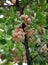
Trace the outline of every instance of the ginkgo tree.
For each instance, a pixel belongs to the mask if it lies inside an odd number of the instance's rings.
[[[0,65],[48,65],[48,4],[47,0],[0,0]]]

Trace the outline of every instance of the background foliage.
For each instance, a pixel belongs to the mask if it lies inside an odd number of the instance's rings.
[[[23,45],[18,43],[16,44],[12,39],[12,33],[16,27],[18,27],[24,22],[21,17],[19,13],[18,15],[19,9],[19,8],[15,6],[17,5],[12,6],[6,5],[8,6],[3,6],[3,4],[0,8],[0,16],[2,16],[2,18],[0,18],[0,53],[5,55],[5,57],[7,60],[5,64],[3,65],[13,65],[12,58],[13,58],[12,51],[13,48],[17,48],[18,50],[18,52],[17,57],[18,55],[21,59],[22,58],[22,54],[24,50],[25,52],[25,48],[23,48]],[[21,7],[24,7],[26,4],[27,3],[29,2],[29,7],[25,7],[23,13],[30,16],[33,20],[32,21],[29,25],[31,26],[27,29],[29,30],[31,29],[35,29],[35,31],[40,31],[39,30],[39,25],[37,24],[41,24],[44,28],[47,24],[45,23],[47,23],[46,19],[46,15],[48,15],[46,11],[47,11],[48,7],[48,3],[47,5],[46,0],[38,0],[39,2],[40,3],[33,1],[32,2],[28,0],[19,0],[19,1],[21,5]],[[39,53],[36,49],[35,51],[36,48],[34,43],[36,42],[34,41],[35,37],[37,38],[38,42],[38,43],[41,47],[38,48],[41,49],[42,47],[42,43],[44,43],[48,44],[48,30],[46,29],[43,30],[45,31],[43,35],[39,35],[38,32],[35,33],[35,36],[33,36],[33,41],[31,42],[29,42],[29,47],[31,50],[31,54],[33,58],[37,53],[38,55],[35,59],[34,61],[33,59],[33,63],[32,61],[33,65],[37,64],[35,65],[48,65],[47,62],[48,64],[48,59],[45,58],[48,58],[48,54],[44,57],[40,55],[40,50]],[[2,4],[6,1],[1,0],[0,2],[2,2],[0,4]],[[22,63],[22,60],[21,61]]]

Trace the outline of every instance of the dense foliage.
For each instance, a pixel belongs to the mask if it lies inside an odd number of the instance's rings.
[[[17,62],[18,63],[20,64],[18,65],[22,65],[22,61],[23,62],[27,63],[28,60],[26,60],[28,59],[26,58],[30,56],[25,57],[27,56],[25,55],[29,55],[32,56],[31,60],[30,60],[32,63],[32,65],[48,65],[48,29],[46,27],[48,20],[48,16],[47,18],[48,14],[48,3],[47,5],[46,0],[14,0],[8,1],[8,2],[4,0],[0,0],[0,59],[3,59],[2,60],[2,61],[0,60],[0,65],[12,65]],[[28,50],[30,54],[28,54],[27,50],[26,46],[27,47],[28,44]],[[26,38],[25,34],[26,36],[27,34],[27,40]]]

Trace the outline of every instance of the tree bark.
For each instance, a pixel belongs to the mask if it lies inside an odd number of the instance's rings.
[[[25,35],[25,39],[24,44],[26,52],[27,61],[27,65],[31,65],[32,63],[30,62],[32,62],[29,49],[28,42],[27,35]]]

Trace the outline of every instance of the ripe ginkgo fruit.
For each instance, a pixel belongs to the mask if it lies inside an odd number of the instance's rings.
[[[22,28],[16,28],[12,35],[14,41],[17,42],[23,42],[25,38],[25,33]]]
[[[13,48],[12,51],[13,55],[16,55],[18,53],[18,49],[17,48]]]
[[[15,5],[16,4],[16,0],[11,0],[11,2]]]
[[[32,19],[27,15],[21,15],[22,18],[26,24],[29,24],[30,23]]]

